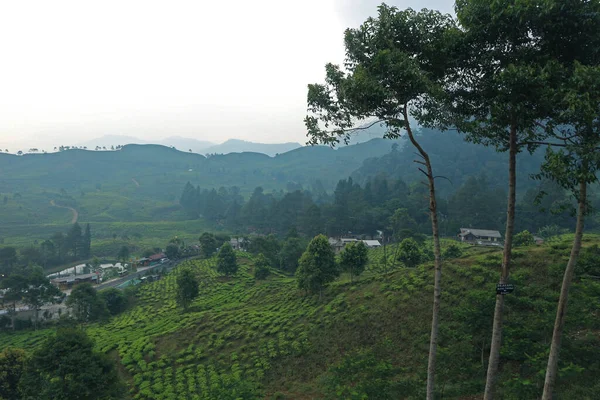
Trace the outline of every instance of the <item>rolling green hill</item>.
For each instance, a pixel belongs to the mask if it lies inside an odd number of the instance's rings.
[[[163,221],[183,221],[188,219],[178,204],[179,197],[186,182],[206,188],[238,186],[243,195],[249,195],[258,185],[269,191],[285,189],[289,183],[309,187],[319,179],[326,189],[332,189],[338,180],[348,176],[359,167],[365,158],[380,156],[390,151],[392,142],[382,139],[375,139],[368,142],[339,149],[324,147],[304,147],[273,157],[257,153],[234,153],[208,157],[157,145],[128,145],[117,151],[66,150],[58,153],[14,155],[0,153],[0,239],[4,239],[6,244],[28,244],[33,241],[48,238],[40,233],[72,223],[74,212],[67,207],[76,210],[79,223],[103,224],[103,230],[120,235],[125,231],[131,234],[137,231],[123,227],[123,223],[159,223]],[[179,233],[197,233],[185,230]]]
[[[200,294],[186,314],[175,304],[175,271],[160,281],[141,286],[135,307],[104,324],[86,326],[98,349],[111,355],[119,366],[134,399],[359,399],[421,399],[424,395],[431,308],[432,265],[423,265],[415,269],[400,268],[387,273],[374,272],[383,250],[370,252],[371,268],[358,282],[351,283],[343,276],[327,290],[322,301],[299,291],[293,278],[278,274],[260,283],[252,278],[253,260],[240,253],[241,269],[235,277],[227,278],[216,273],[214,259],[187,261],[201,281]],[[463,257],[446,261],[444,269],[437,388],[439,398],[467,399],[480,397],[484,385],[495,292],[501,255],[498,250],[470,248]],[[569,250],[569,240],[517,250],[512,281],[518,289],[507,297],[499,399],[534,399],[539,397],[562,273]],[[567,326],[561,353],[561,375],[557,384],[557,399],[594,399],[600,391],[596,378],[600,372],[600,325],[597,316],[600,311],[600,282],[578,273],[571,293]],[[51,330],[1,335],[0,347],[11,345],[33,349]],[[586,236],[585,246],[600,243],[599,237]]]

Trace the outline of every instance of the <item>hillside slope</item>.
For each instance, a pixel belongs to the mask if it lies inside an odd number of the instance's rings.
[[[186,262],[201,280],[200,294],[186,314],[177,308],[175,301],[175,274],[140,288],[136,307],[103,325],[94,325],[87,328],[99,349],[112,355],[122,366],[122,375],[127,380],[132,397],[138,399],[322,399],[420,399],[424,397],[432,286],[432,268],[428,264],[414,269],[397,269],[389,273],[369,272],[353,285],[344,277],[330,287],[321,301],[298,290],[294,279],[279,274],[259,283],[252,278],[252,260],[241,255],[241,269],[235,277],[225,278],[216,273],[213,259]],[[445,261],[437,387],[439,399],[475,399],[483,390],[500,254],[496,249],[471,249],[465,257]],[[568,241],[516,251],[512,282],[518,287],[507,299],[499,399],[532,399],[539,398],[562,272],[569,249]],[[557,399],[594,399],[600,391],[600,385],[594,379],[600,372],[600,282],[578,275],[574,283],[560,364],[562,373],[557,384]],[[49,331],[3,335],[0,345],[35,346]],[[372,269],[377,266],[384,250],[370,252]],[[586,246],[599,243],[598,238],[586,237]]]
[[[326,189],[332,189],[339,179],[348,177],[365,158],[379,156],[389,152],[392,143],[381,138],[366,143],[337,150],[326,147],[304,147],[273,157],[257,153],[235,153],[208,157],[157,145],[128,145],[118,151],[99,151],[71,150],[48,154],[29,154],[21,156],[0,153],[0,194],[3,200],[0,204],[0,237],[8,236],[10,227],[28,225],[30,233],[37,232],[36,227],[42,224],[67,224],[72,218],[70,211],[51,206],[53,200],[56,205],[74,208],[79,212],[79,222],[118,222],[175,221],[187,218],[178,205],[178,199],[186,182],[206,188],[238,186],[244,195],[248,195],[259,185],[267,191],[285,189],[289,183],[308,187],[319,178]]]

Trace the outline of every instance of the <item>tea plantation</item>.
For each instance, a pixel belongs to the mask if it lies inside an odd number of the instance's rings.
[[[373,268],[352,284],[344,275],[327,290],[321,301],[298,290],[295,279],[275,272],[266,281],[254,281],[252,256],[239,253],[240,270],[230,279],[216,273],[215,259],[186,261],[200,280],[200,293],[186,313],[175,303],[175,271],[159,281],[140,286],[135,307],[105,323],[85,327],[99,349],[113,357],[133,399],[307,399],[320,398],[343,399],[424,399],[432,293],[432,266],[427,264],[413,269],[397,268],[387,273],[374,271],[382,252],[381,248],[370,254]],[[446,260],[444,268],[442,319],[437,382],[438,398],[477,399],[483,391],[492,318],[501,253],[497,249],[472,249],[459,258]],[[563,270],[569,250],[569,241],[516,250],[512,279],[517,289],[507,299],[499,399],[539,399]],[[572,289],[560,366],[557,399],[595,399],[600,391],[600,281],[580,272]],[[0,347],[11,345],[32,350],[51,330],[2,335]],[[585,247],[600,243],[597,237],[586,237]]]

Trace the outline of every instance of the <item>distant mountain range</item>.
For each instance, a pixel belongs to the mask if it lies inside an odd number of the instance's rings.
[[[111,148],[112,146],[134,144],[157,144],[175,148],[179,150],[202,154],[223,154],[249,152],[261,153],[272,156],[302,147],[300,143],[293,142],[269,144],[252,142],[236,139],[232,139],[220,144],[202,140],[177,136],[173,136],[165,139],[151,141],[123,135],[106,135],[99,138],[80,143],[78,146],[84,146],[90,149],[95,149],[97,146],[102,147]]]

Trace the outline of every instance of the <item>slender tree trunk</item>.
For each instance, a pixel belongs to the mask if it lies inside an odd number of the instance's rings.
[[[34,312],[35,318],[35,322],[34,329],[36,330],[38,329],[39,313],[39,309],[36,305],[35,310],[35,314]]]
[[[16,325],[15,324],[17,312],[16,311],[16,302],[13,302],[13,307],[11,315],[11,322],[13,331],[17,330],[16,329]]]
[[[509,187],[507,205],[507,213],[505,237],[500,283],[507,283],[509,276],[512,247],[512,241],[514,228],[516,193],[516,168],[517,138],[516,127],[512,125],[509,135]],[[496,385],[499,363],[499,356],[502,339],[502,324],[504,300],[504,295],[496,295],[496,302],[494,314],[493,327],[490,352],[484,396],[484,400],[492,400],[494,397]]]
[[[558,305],[550,351],[545,378],[542,400],[551,400],[553,395],[553,391],[557,373],[557,368],[562,335],[565,322],[569,292],[575,268],[579,255],[582,244],[582,239],[586,209],[587,193],[587,185],[585,181],[581,181],[579,189],[578,210],[575,236],[571,251],[569,260],[564,275]]]
[[[426,169],[425,174],[428,179],[430,219],[431,219],[434,250],[434,263],[435,267],[434,278],[434,288],[432,320],[427,375],[427,385],[426,400],[434,400],[435,378],[435,372],[437,349],[439,326],[439,314],[441,299],[441,281],[442,275],[441,254],[441,250],[439,238],[439,227],[437,215],[437,204],[435,194],[435,184],[433,172],[429,156],[415,139],[411,128],[408,119],[407,107],[405,106],[403,111],[408,135],[411,142],[421,155]]]

